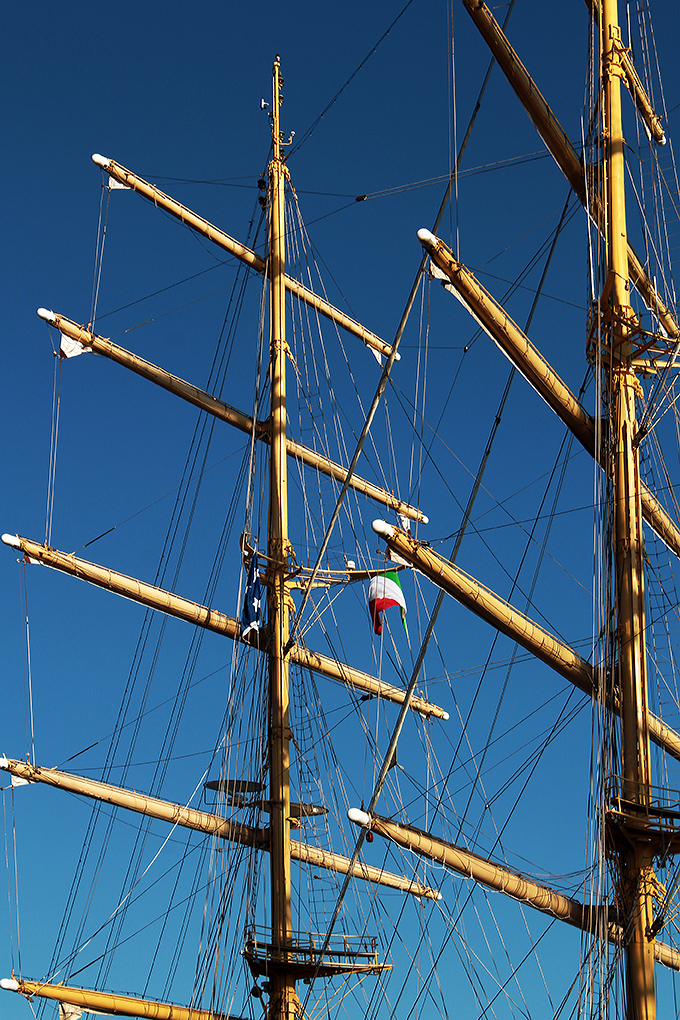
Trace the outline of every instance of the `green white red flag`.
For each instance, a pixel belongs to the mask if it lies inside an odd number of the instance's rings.
[[[391,570],[373,577],[370,582],[368,592],[369,610],[375,633],[380,636],[382,630],[380,613],[384,610],[393,606],[400,606],[402,623],[407,634],[406,621],[406,605],[397,571]]]

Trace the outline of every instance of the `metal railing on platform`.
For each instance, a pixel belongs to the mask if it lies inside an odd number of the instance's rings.
[[[637,829],[644,829],[670,838],[680,836],[680,792],[653,786],[648,787],[649,795],[641,785],[615,775],[609,778],[606,785],[606,802],[607,810],[613,822]]]
[[[278,942],[272,940],[271,930],[250,925],[245,932],[244,955],[251,960],[258,963],[260,967],[270,964],[279,964],[284,961],[292,965],[315,966],[320,963],[334,965],[341,968],[362,964],[370,967],[378,965],[377,937],[332,935],[324,950],[326,933],[292,932],[290,940]]]

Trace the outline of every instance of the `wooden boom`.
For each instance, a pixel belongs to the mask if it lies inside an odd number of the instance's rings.
[[[592,456],[596,457],[595,423],[570,390],[514,321],[477,280],[470,270],[457,260],[447,245],[425,228],[417,232],[419,239],[430,255],[432,261],[450,283],[457,297],[518,370]],[[647,486],[640,482],[643,515],[646,521],[676,555],[680,557],[680,530]]]
[[[118,182],[130,188],[213,242],[261,274],[266,270],[265,260],[253,251],[135,174],[114,161],[95,153],[92,160]],[[393,348],[375,334],[294,279],[285,274],[284,283],[287,291],[364,342],[369,347],[385,357],[390,355]],[[397,352],[396,359],[401,359]]]
[[[135,1017],[145,1020],[241,1020],[236,1016],[195,1008],[189,1008],[173,1004],[75,987],[12,978],[0,980],[0,989],[18,992],[26,997],[35,996],[47,998],[107,1015]]]
[[[25,762],[1,757],[0,769],[31,783],[37,782],[106,803],[224,840],[270,851],[269,828],[257,828],[227,819],[217,814],[185,806],[102,782]],[[410,893],[418,897],[438,900],[441,894],[413,879],[391,873],[358,861],[353,870],[353,875],[364,880]],[[292,859],[344,874],[349,872],[350,858],[292,838],[290,844]]]
[[[80,344],[128,369],[205,411],[250,435],[254,429],[257,440],[270,443],[270,427],[268,422],[259,421],[255,423],[252,417],[234,408],[203,390],[187,382],[105,338],[92,333],[63,316],[45,308],[40,308],[36,311],[40,318],[55,326],[61,333]],[[349,486],[412,520],[428,523],[428,518],[419,510],[402,501],[378,486],[353,474]],[[287,455],[343,484],[347,476],[347,470],[323,455],[289,438],[287,444]]]
[[[21,551],[31,560],[39,562],[106,589],[133,601],[236,640],[241,641],[241,625],[239,620],[160,588],[110,569],[53,549],[19,536],[2,535],[3,543]],[[405,700],[405,691],[321,653],[310,650],[295,643],[290,650],[290,660],[303,668],[307,668],[356,690],[400,704]],[[420,715],[448,720],[448,712],[420,697],[413,697],[410,707]],[[261,646],[246,642],[251,647],[264,651],[266,646],[264,640]]]
[[[597,930],[598,918],[606,922],[612,941],[621,942],[623,933],[616,921],[616,908],[601,906],[587,906],[529,878],[414,827],[356,809],[350,809],[348,815],[351,821],[411,851],[442,864],[453,871],[489,888],[496,890],[553,917],[585,931]],[[654,959],[674,970],[680,970],[680,951],[654,939]]]
[[[591,214],[599,230],[605,234],[605,217],[599,196],[589,193],[587,189],[581,160],[562,127],[487,6],[477,0],[462,0],[466,8],[551,154],[581,202]],[[680,329],[672,312],[660,300],[653,282],[649,278],[641,261],[631,246],[627,242],[627,257],[631,281],[649,308],[655,312],[670,338],[680,338]]]
[[[404,532],[383,521],[373,521],[373,530],[385,540],[390,548],[458,601],[498,630],[515,641],[587,694],[598,697],[600,685],[594,682],[593,667],[567,645],[514,608],[476,580]],[[673,730],[657,717],[649,712],[648,721],[650,737],[675,759],[680,760],[680,734]],[[613,704],[613,710],[620,714],[620,705],[618,701]]]

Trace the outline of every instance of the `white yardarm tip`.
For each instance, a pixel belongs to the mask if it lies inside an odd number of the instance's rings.
[[[429,518],[425,515],[423,515],[422,519],[422,523],[426,525],[429,524]]]
[[[377,519],[372,522],[372,528],[374,532],[382,538],[389,539],[394,533],[394,527],[381,519]]]
[[[4,978],[0,980],[0,988],[5,990],[18,991],[19,987],[18,983],[15,979],[11,978]]]
[[[37,308],[37,315],[42,319],[51,324],[55,324],[56,318],[54,312],[50,310],[43,307]]]
[[[448,721],[450,717],[449,714],[450,713],[444,712],[442,718],[444,721]]]
[[[20,548],[20,544],[19,540],[17,536],[6,533],[1,536],[2,542],[7,545],[13,548],[18,549]]]
[[[348,816],[349,820],[362,827],[368,827],[370,823],[370,817],[366,812],[359,809],[353,809],[348,809]]]
[[[418,230],[417,235],[418,239],[424,247],[430,249],[436,247],[437,243],[437,239],[433,233],[425,227]]]
[[[97,153],[96,153],[91,156],[93,162],[98,166],[102,168],[106,169],[111,161],[107,158]]]

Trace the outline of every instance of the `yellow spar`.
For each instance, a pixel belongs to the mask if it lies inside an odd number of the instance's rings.
[[[1,537],[3,543],[22,552],[30,559],[81,579],[138,603],[235,640],[241,641],[241,625],[239,620],[171,592],[116,571],[40,544],[27,538],[5,534]],[[294,643],[289,654],[290,660],[303,668],[307,668],[356,690],[400,704],[404,701],[405,691],[331,657]],[[449,717],[447,712],[421,697],[413,697],[410,708],[425,717],[435,717],[446,721]],[[246,641],[251,647],[264,652],[264,644],[253,645]]]

